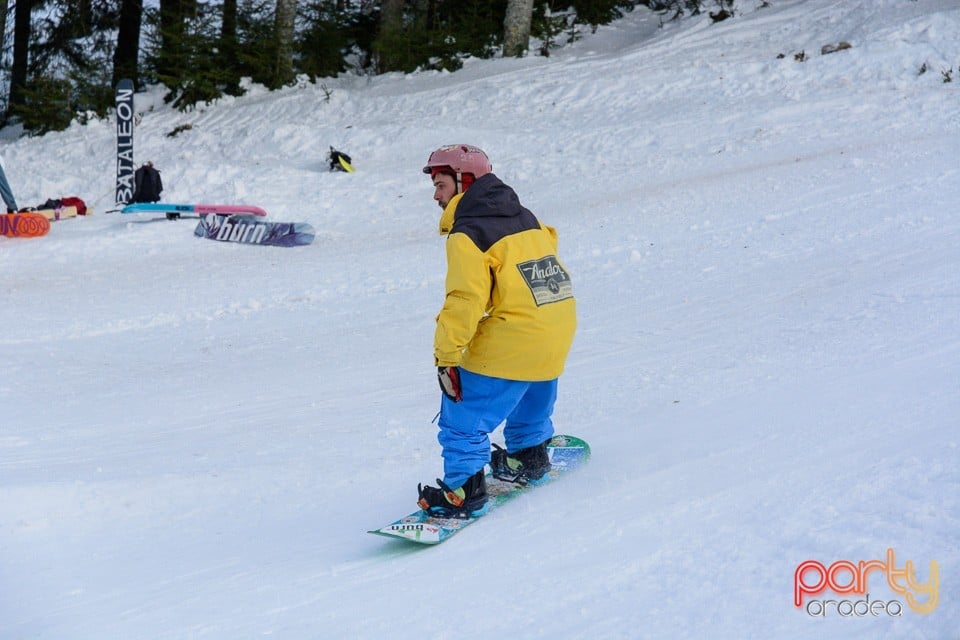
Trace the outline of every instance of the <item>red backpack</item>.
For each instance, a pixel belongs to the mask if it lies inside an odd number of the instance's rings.
[[[60,199],[62,206],[75,206],[78,215],[86,215],[87,212],[87,208],[84,201],[80,198],[75,196],[68,196]]]

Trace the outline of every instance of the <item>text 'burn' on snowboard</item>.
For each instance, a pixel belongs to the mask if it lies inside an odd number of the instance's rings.
[[[251,215],[230,215],[204,214],[194,231],[195,236],[223,242],[285,247],[303,246],[313,242],[315,235],[314,228],[308,223],[268,222]]]

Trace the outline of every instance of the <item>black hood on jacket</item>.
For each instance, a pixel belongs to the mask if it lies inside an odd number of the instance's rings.
[[[464,233],[470,237],[481,251],[485,251],[503,237],[528,230],[539,228],[539,222],[531,212],[520,204],[519,198],[513,189],[504,183],[494,174],[488,173],[476,180],[463,195],[456,208],[454,220],[450,233]]]

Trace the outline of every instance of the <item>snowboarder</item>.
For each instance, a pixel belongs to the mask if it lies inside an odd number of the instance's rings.
[[[331,171],[353,172],[352,160],[350,156],[335,149],[331,145],[329,156],[329,170]]]
[[[144,165],[137,169],[134,175],[135,189],[131,202],[136,203],[150,203],[159,201],[163,186],[159,171],[155,169],[151,161],[147,161]]]
[[[423,170],[433,180],[434,198],[443,210],[439,231],[447,237],[446,297],[437,321],[433,352],[442,394],[438,436],[444,462],[444,479],[438,479],[439,488],[419,485],[419,507],[441,517],[468,518],[486,512],[487,494],[483,468],[489,461],[495,477],[522,484],[543,482],[551,467],[546,446],[554,432],[551,418],[557,395],[557,384],[575,333],[576,311],[569,273],[557,257],[557,232],[542,223],[520,203],[515,191],[494,175],[487,154],[473,145],[453,145],[434,150]],[[506,450],[497,447],[491,457],[489,436],[503,421]]]
[[[7,213],[13,213],[19,210],[12,191],[7,180],[4,169],[2,159],[0,159],[0,194],[6,206]]]

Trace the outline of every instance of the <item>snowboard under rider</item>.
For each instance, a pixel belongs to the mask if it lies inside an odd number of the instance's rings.
[[[430,176],[435,189],[433,197],[443,210],[439,231],[446,236],[447,269],[445,302],[438,316],[433,350],[442,394],[438,439],[442,449],[444,476],[437,487],[418,485],[420,508],[440,517],[466,518],[484,513],[487,501],[485,465],[489,463],[496,478],[522,484],[544,482],[551,468],[546,447],[554,432],[552,419],[559,378],[575,334],[576,308],[569,272],[558,259],[558,234],[521,205],[515,191],[494,175],[487,155],[480,148],[466,144],[441,147],[432,153],[422,171]],[[496,446],[491,456],[489,434],[504,422],[505,450]]]

